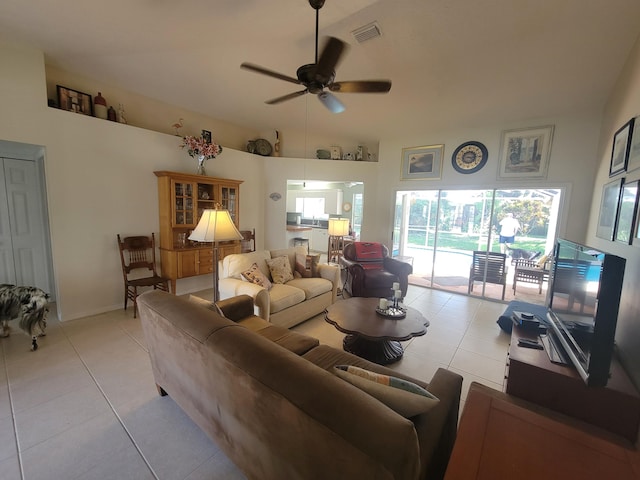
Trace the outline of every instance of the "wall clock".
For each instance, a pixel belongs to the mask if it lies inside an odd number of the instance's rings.
[[[457,172],[464,174],[469,174],[474,173],[482,168],[486,163],[488,159],[488,152],[486,147],[480,142],[470,141],[462,144],[455,150],[452,156],[452,165]]]
[[[346,201],[343,205],[343,211],[348,212],[350,211],[352,207],[351,203],[347,202]]]

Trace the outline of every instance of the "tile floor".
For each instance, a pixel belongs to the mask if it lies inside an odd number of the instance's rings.
[[[12,336],[0,340],[0,478],[4,480],[139,479],[195,480],[204,479],[228,480],[245,478],[242,474],[203,432],[167,397],[158,396],[153,379],[140,324],[129,312],[121,310],[64,323],[49,319],[48,335],[40,340],[40,349],[30,352],[30,340],[12,324]],[[405,357],[391,367],[427,382],[439,366],[459,373],[464,376],[463,401],[471,381],[478,381],[497,389],[502,387],[509,336],[499,330],[494,321],[505,308],[503,304],[410,285],[406,303],[424,313],[431,323],[427,335],[405,342]],[[318,337],[321,342],[341,348],[343,335],[326,323],[321,315],[294,328],[299,331]]]

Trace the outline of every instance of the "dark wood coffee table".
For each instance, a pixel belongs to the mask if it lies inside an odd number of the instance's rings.
[[[417,336],[425,335],[429,323],[419,311],[408,307],[406,317],[399,319],[388,318],[378,314],[375,309],[379,302],[378,298],[354,297],[338,301],[325,310],[325,320],[341,332],[347,334],[343,341],[344,350],[376,363],[384,365],[398,361],[403,356],[404,350],[400,341],[405,341]]]

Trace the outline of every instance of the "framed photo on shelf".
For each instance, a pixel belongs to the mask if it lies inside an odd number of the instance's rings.
[[[628,160],[631,141],[631,136],[634,126],[634,119],[632,119],[628,122],[615,133],[613,143],[609,175],[610,177],[626,170]]]
[[[615,241],[630,245],[634,238],[634,233],[637,211],[638,180],[632,182],[623,184],[622,190],[619,203],[617,225],[615,231]]]
[[[400,180],[421,180],[425,179],[429,180],[440,179],[441,177],[443,158],[444,144],[406,148],[402,148],[401,176]]]
[[[211,131],[203,130],[202,131],[201,136],[206,143],[212,143],[212,135]]]
[[[498,178],[546,178],[549,162],[554,129],[553,125],[521,129],[502,131]]]
[[[615,228],[617,220],[618,207],[624,178],[619,178],[604,185],[601,200],[596,236],[610,241],[614,239]]]
[[[93,116],[93,104],[91,95],[81,92],[59,85],[57,85],[58,104],[60,109],[90,116]]]
[[[631,130],[631,135],[629,151],[627,165],[627,172],[631,172],[640,166],[640,117],[635,117],[633,121],[634,122],[633,127]]]

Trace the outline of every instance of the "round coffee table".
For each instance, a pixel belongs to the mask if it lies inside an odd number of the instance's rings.
[[[400,341],[405,341],[417,336],[425,335],[430,322],[418,311],[406,306],[406,316],[400,320],[379,315],[375,310],[379,302],[379,298],[352,297],[335,302],[325,310],[325,320],[341,332],[347,334],[343,341],[344,350],[376,363],[384,365],[398,361],[403,356],[404,350]]]

